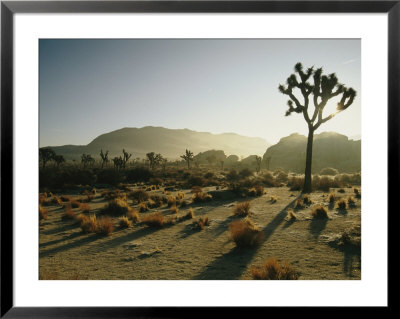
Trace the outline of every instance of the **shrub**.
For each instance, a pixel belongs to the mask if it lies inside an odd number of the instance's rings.
[[[149,207],[154,208],[154,207],[158,207],[162,206],[163,200],[163,196],[161,196],[157,194],[152,194],[151,196],[150,194]],[[150,206],[150,200],[152,201]]]
[[[205,183],[205,181],[203,177],[199,176],[193,176],[189,177],[189,178],[187,182],[187,186],[189,187],[198,186],[202,187]]]
[[[355,205],[355,201],[353,197],[349,196],[347,200],[347,203],[349,207],[354,207]]]
[[[154,213],[146,216],[142,216],[142,222],[146,225],[150,227],[161,227],[164,225],[165,221],[164,217],[161,213],[157,212]]]
[[[47,218],[48,210],[39,205],[39,220],[45,219]]]
[[[336,198],[335,193],[330,193],[328,197],[328,199],[329,203],[333,204],[335,202]]]
[[[274,258],[271,258],[265,261],[263,265],[259,266],[252,266],[250,271],[253,278],[257,280],[297,280],[299,276],[296,270],[287,262],[282,263],[284,264],[279,264],[278,260]]]
[[[180,211],[179,210],[176,205],[172,206],[171,205],[170,210],[171,212],[176,214]]]
[[[105,217],[103,216],[97,220],[96,228],[95,232],[98,234],[103,235],[108,235],[112,233],[114,229],[113,222],[113,220],[109,217]]]
[[[245,178],[249,177],[253,175],[252,171],[251,171],[247,168],[242,169],[239,173],[239,175],[241,178]]]
[[[150,196],[149,195],[145,190],[141,189],[137,189],[129,193],[128,197],[140,203],[148,200]]]
[[[79,201],[75,200],[71,200],[70,203],[71,207],[74,208],[79,208],[81,204]]]
[[[297,218],[297,217],[292,209],[288,209],[287,213],[289,214],[287,216],[289,220],[296,220]]]
[[[194,228],[202,230],[206,227],[204,226],[209,226],[210,222],[210,221],[207,215],[205,216],[199,217],[198,219],[193,222],[193,224]]]
[[[132,182],[148,182],[153,175],[151,171],[147,168],[143,167],[137,167],[132,169],[126,170],[125,174],[127,181]]]
[[[67,205],[63,208],[65,208],[64,213],[61,218],[64,220],[65,219],[74,219],[75,217],[75,212],[71,209],[71,205]]]
[[[339,171],[337,169],[329,167],[325,168],[324,168],[320,171],[320,175],[325,175],[334,176],[339,174]]]
[[[185,198],[185,193],[182,191],[178,192],[175,196],[175,197],[177,200],[181,200]]]
[[[127,201],[117,198],[115,198],[107,203],[103,208],[102,210],[105,214],[113,216],[117,216],[126,215],[131,209],[132,208],[128,205]]]
[[[244,247],[257,245],[261,243],[263,239],[264,235],[262,231],[249,219],[245,219],[247,220],[242,220],[234,221],[229,224],[230,237],[235,243],[237,247]]]
[[[132,227],[132,223],[127,216],[122,216],[121,218],[120,216],[119,222],[119,226],[122,228],[128,228]]]
[[[301,190],[304,184],[304,177],[296,176],[291,176],[288,181],[287,186],[291,188],[289,189],[293,191],[296,190]]]
[[[131,209],[127,214],[128,219],[132,220],[133,223],[137,223],[139,220],[139,212],[137,210],[133,209]]]
[[[321,205],[317,205],[319,206],[315,206],[312,212],[312,217],[318,219],[327,219],[328,217],[328,213],[327,209],[323,206]]]
[[[143,202],[140,202],[139,207],[139,211],[141,212],[145,212],[149,210],[148,205],[147,207],[147,203]]]
[[[200,192],[196,193],[195,192],[192,196],[192,200],[194,203],[203,202],[211,201],[212,199],[212,195],[208,193]]]
[[[272,203],[276,203],[278,199],[278,197],[273,195],[273,196],[270,197],[270,202]]]
[[[167,206],[169,207],[176,206],[176,200],[175,196],[171,195],[169,196],[167,196]]]
[[[295,209],[301,209],[305,206],[303,206],[303,202],[302,199],[297,199],[295,203]]]
[[[264,194],[264,190],[263,186],[259,185],[256,186],[251,188],[250,188],[248,192],[248,195],[253,196],[262,196]]]
[[[347,208],[347,204],[346,200],[342,199],[338,201],[337,204],[339,210],[346,210]]]
[[[237,204],[236,205],[233,210],[233,214],[236,216],[245,216],[249,215],[250,211],[250,203],[249,201],[245,201]]]
[[[84,233],[91,233],[96,231],[97,222],[96,215],[92,214],[94,215],[88,216],[90,217],[85,216],[82,218],[80,227]]]
[[[309,195],[304,195],[302,199],[303,200],[303,204],[308,205],[312,204],[313,202],[310,197]]]

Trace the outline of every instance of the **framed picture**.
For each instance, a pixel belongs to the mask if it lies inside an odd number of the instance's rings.
[[[209,311],[208,307],[248,307],[269,312],[265,307],[358,306],[388,307],[388,216],[394,205],[394,184],[398,182],[399,147],[399,29],[400,3],[396,1],[1,1],[1,150],[1,315],[11,317],[53,317],[61,315],[84,317],[137,317],[187,316],[192,310]],[[39,203],[39,217],[33,214]]]

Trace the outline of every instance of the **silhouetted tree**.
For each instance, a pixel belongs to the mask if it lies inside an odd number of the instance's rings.
[[[93,157],[89,154],[82,154],[81,158],[81,162],[83,163],[84,168],[85,168],[89,165],[93,165],[95,161]]]
[[[127,153],[123,148],[123,167],[125,170],[126,164],[132,155],[132,154]]]
[[[255,157],[256,165],[256,169],[257,173],[260,172],[261,167],[261,163],[262,159],[261,157],[256,155]]]
[[[189,170],[190,166],[190,161],[193,161],[193,157],[194,157],[192,152],[186,149],[185,154],[180,156],[180,157],[186,161],[188,168]]]
[[[39,148],[39,161],[43,163],[42,164],[43,169],[44,169],[47,163],[55,158],[56,154],[51,148]]]
[[[301,63],[297,63],[294,68],[295,73],[289,76],[285,85],[279,85],[279,91],[283,94],[288,95],[290,99],[287,104],[289,108],[286,113],[287,116],[294,112],[297,113],[302,113],[309,130],[307,143],[306,156],[305,179],[304,181],[303,192],[308,193],[312,191],[311,182],[311,175],[312,153],[314,132],[318,129],[320,125],[326,122],[349,107],[353,102],[357,92],[352,88],[347,88],[338,82],[338,79],[334,73],[327,75],[322,75],[322,68],[315,69],[311,67],[304,71]],[[323,118],[323,111],[328,101],[332,98],[341,95],[340,99],[337,105],[336,111]],[[310,99],[311,94],[314,107],[314,111],[310,117],[308,110]],[[303,101],[300,101],[294,94],[293,89],[299,89],[303,97]],[[307,81],[313,76],[313,84]]]
[[[112,159],[114,164],[114,169],[118,170],[116,171],[118,172],[122,169],[123,165],[124,162],[122,157],[120,155],[119,157],[115,157]]]
[[[101,148],[100,156],[102,161],[102,167],[101,165],[102,170],[104,166],[105,165],[109,162],[108,155],[109,151],[107,150],[104,154]]]
[[[54,158],[55,164],[56,162],[57,169],[59,169],[59,166],[63,163],[65,162],[65,158],[61,155],[55,155]]]
[[[153,170],[161,162],[163,157],[162,156],[161,154],[157,154],[153,152],[149,152],[151,153],[147,153],[146,155],[148,159],[150,168]]]

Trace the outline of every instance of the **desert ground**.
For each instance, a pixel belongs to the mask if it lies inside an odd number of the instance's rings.
[[[296,200],[302,197],[301,191],[292,191],[288,186],[264,188],[262,196],[239,198],[223,187],[203,187],[202,192],[212,194],[212,200],[203,202],[191,202],[192,189],[166,189],[159,187],[149,190],[147,194],[176,195],[183,190],[187,202],[174,213],[166,204],[139,213],[139,220],[130,227],[120,228],[118,217],[112,217],[113,231],[107,235],[83,232],[76,218],[83,208],[72,208],[74,218],[65,219],[65,203],[49,203],[45,206],[47,217],[39,221],[39,278],[46,280],[56,279],[65,280],[77,279],[100,280],[215,280],[252,279],[251,267],[260,265],[269,258],[275,258],[281,262],[287,261],[295,268],[299,280],[338,280],[361,279],[361,245],[344,245],[340,243],[344,232],[361,225],[361,198],[354,197],[354,187],[349,185],[342,188],[331,188],[329,192],[316,191],[310,194],[312,203],[295,209]],[[263,234],[263,238],[257,245],[250,247],[238,247],[230,237],[229,224],[234,221],[247,218],[233,215],[234,206],[243,201],[250,201],[250,217]],[[94,214],[101,217],[103,208],[109,200],[103,195],[116,189],[97,189],[87,204],[90,208],[82,214],[87,216]],[[141,222],[142,218],[157,211],[173,221],[161,227],[152,227]],[[327,208],[328,218],[312,218],[312,211],[319,204]],[[83,198],[81,192],[55,193],[49,196],[69,196],[70,201]],[[354,203],[345,209],[338,209],[337,204],[341,198],[346,199],[353,196]],[[202,229],[194,226],[193,222],[207,215],[210,223]],[[122,195],[143,187],[137,184],[127,185],[121,191]],[[127,204],[134,209],[139,209],[139,203],[127,197]],[[183,218],[191,208],[194,214],[193,218]],[[335,203],[329,203],[329,193],[335,194]],[[296,217],[292,218],[288,215],[291,210]]]

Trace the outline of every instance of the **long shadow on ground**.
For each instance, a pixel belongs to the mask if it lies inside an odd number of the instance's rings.
[[[259,246],[245,249],[233,248],[232,250],[216,259],[210,264],[199,274],[192,279],[196,280],[198,279],[205,280],[231,280],[238,279],[247,268],[248,265],[262,244],[267,241],[284,220],[287,215],[287,208],[292,207],[297,199],[297,198],[291,202],[276,215],[262,230],[264,233],[264,237],[263,241]]]
[[[328,218],[323,219],[313,218],[311,221],[309,229],[310,230],[310,234],[316,239],[318,239],[318,238],[323,230],[324,230],[328,221]]]

